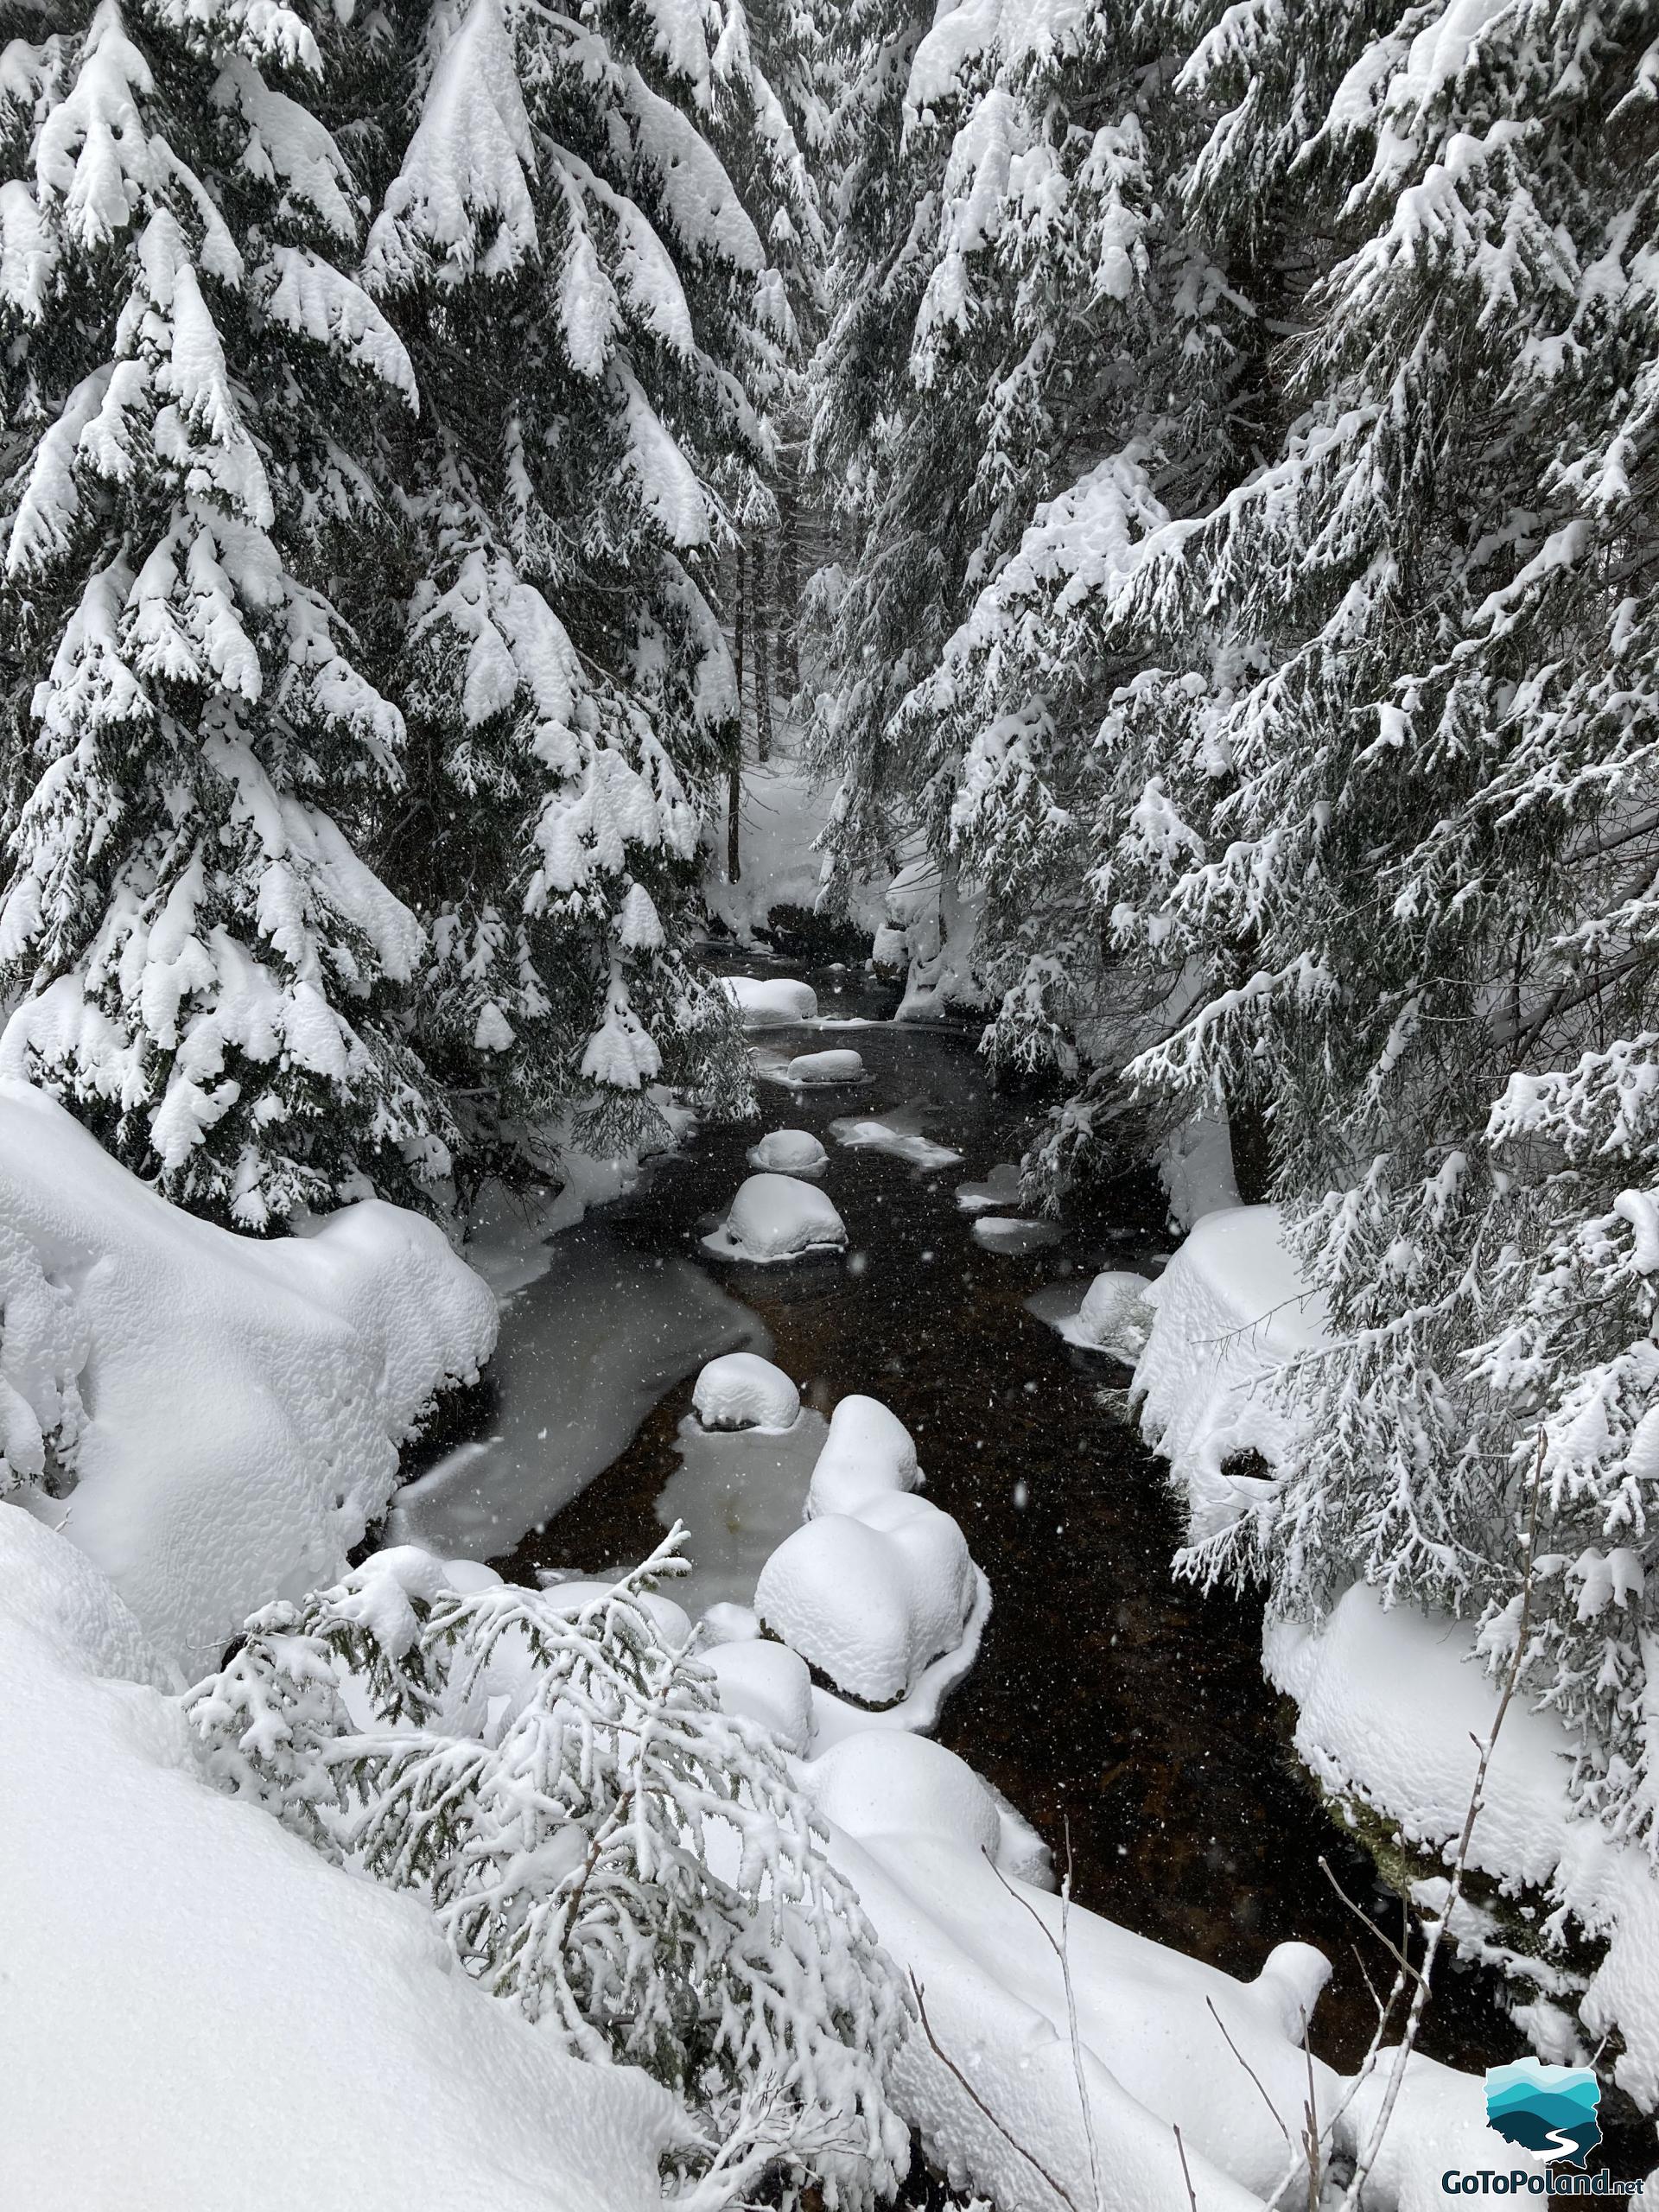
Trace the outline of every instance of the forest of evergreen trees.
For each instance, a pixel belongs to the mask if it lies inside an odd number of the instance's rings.
[[[50,1088],[175,1200],[249,1230],[363,1192],[448,1206],[564,1141],[620,1148],[648,1134],[659,1084],[732,1111],[747,1081],[731,1011],[696,963],[699,870],[741,744],[741,672],[755,745],[801,677],[811,759],[836,783],[826,898],[921,842],[974,937],[995,1063],[1049,1071],[1062,1098],[1029,1173],[1060,1197],[1116,1142],[1224,1113],[1330,1305],[1332,1344],[1289,1375],[1304,1446],[1269,1497],[1186,1561],[1202,1577],[1266,1578],[1278,1609],[1306,1614],[1353,1580],[1472,1618],[1496,1665],[1513,1647],[1530,1485],[1542,1468],[1527,1685],[1573,1726],[1583,1807],[1649,1842],[1659,1827],[1648,1669],[1659,1587],[1659,11],[1638,0],[0,0],[0,1065]],[[810,506],[839,557],[801,574]]]

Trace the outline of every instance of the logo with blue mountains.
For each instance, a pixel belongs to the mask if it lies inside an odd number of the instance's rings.
[[[1598,2116],[1600,2086],[1591,2069],[1546,2065],[1532,2056],[1488,2069],[1484,2082],[1488,2126],[1547,2164],[1560,2160],[1578,2166],[1602,2141]]]

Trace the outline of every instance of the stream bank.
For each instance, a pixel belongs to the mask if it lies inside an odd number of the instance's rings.
[[[632,1564],[661,1538],[660,1497],[681,1465],[676,1440],[702,1360],[741,1344],[777,1361],[820,1414],[851,1391],[879,1396],[915,1436],[931,1501],[957,1517],[995,1596],[978,1662],[946,1704],[938,1738],[974,1765],[1037,1827],[1089,1909],[1240,1976],[1251,1978],[1279,1941],[1316,1943],[1334,1964],[1315,2027],[1320,2053],[1346,2069],[1363,2056],[1376,2016],[1353,1948],[1359,1930],[1320,1867],[1326,1859],[1351,1897],[1395,1935],[1400,1911],[1359,1843],[1332,1821],[1289,1749],[1284,1716],[1261,1670],[1259,1607],[1173,1581],[1167,1565],[1181,1535],[1162,1466],[1122,1420],[1124,1370],[1069,1347],[1025,1305],[1038,1289],[1112,1265],[1154,1272],[1169,1249],[1162,1192],[1143,1164],[1126,1159],[1053,1245],[1022,1255],[983,1249],[953,1192],[1024,1148],[1033,1109],[991,1090],[969,1033],[885,1022],[891,999],[836,969],[813,976],[823,1012],[873,1027],[770,1033],[754,1040],[762,1056],[851,1044],[873,1078],[862,1090],[813,1094],[759,1083],[756,1120],[704,1129],[559,1244],[573,1250],[507,1307],[493,1391],[474,1400],[465,1453],[448,1461],[452,1549],[473,1548],[512,1580]],[[831,1154],[823,1184],[847,1221],[849,1250],[771,1268],[709,1261],[698,1242],[749,1172],[747,1154],[766,1129],[808,1128]],[[1427,2015],[1421,2046],[1433,2057],[1476,2071],[1525,2049],[1483,1971],[1452,1967]],[[571,1392],[586,1398],[599,1370],[635,1372],[632,1433],[612,1450],[583,1432],[589,1467],[575,1493],[556,1427]],[[830,1125],[846,1116],[898,1119],[963,1154],[962,1164],[924,1173],[892,1154],[842,1147]],[[556,1459],[537,1498],[537,1447]]]

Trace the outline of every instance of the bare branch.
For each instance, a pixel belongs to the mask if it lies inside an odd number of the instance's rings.
[[[1071,2195],[1033,2152],[1020,2142],[998,2118],[938,2043],[926,2010],[923,1988],[912,1968],[910,1978],[921,2024],[930,2047],[976,2107],[1017,2153],[1027,2161],[1071,2212],[1080,2212]]]

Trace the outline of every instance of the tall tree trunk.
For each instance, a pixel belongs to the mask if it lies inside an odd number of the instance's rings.
[[[775,573],[775,594],[777,618],[777,662],[779,683],[791,697],[800,687],[798,641],[800,556],[799,448],[792,441],[784,444],[779,455],[778,492],[779,517]]]
[[[770,639],[771,596],[767,588],[766,537],[764,531],[757,531],[749,564],[753,614],[753,663],[758,760],[765,764],[770,758],[772,729]]]
[[[728,779],[728,805],[727,877],[734,885],[741,880],[740,828],[744,745],[744,689],[747,555],[741,534],[734,552],[735,574],[733,652],[736,693],[736,723]]]

